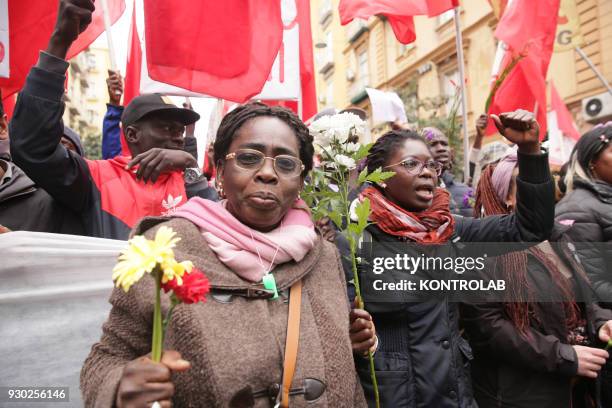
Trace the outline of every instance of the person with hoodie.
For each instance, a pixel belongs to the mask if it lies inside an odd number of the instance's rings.
[[[90,0],[60,0],[56,25],[46,50],[41,52],[37,65],[31,69],[24,87],[20,93],[14,115],[10,125],[12,158],[35,183],[44,189],[55,199],[82,216],[87,235],[126,240],[130,230],[140,218],[171,213],[188,198],[210,190],[193,156],[183,150],[185,126],[199,120],[197,112],[175,106],[166,98],[156,94],[142,95],[134,98],[122,113],[121,120],[128,153],[108,160],[87,160],[66,150],[61,143],[65,72],[69,64],[65,60],[68,47],[89,24],[95,3]]]
[[[576,144],[570,156],[570,162],[565,179],[566,194],[556,207],[556,221],[570,227],[566,233],[576,244],[578,256],[584,266],[601,306],[612,309],[612,145],[612,122],[597,126],[583,135]],[[612,361],[609,359],[601,374],[603,406],[612,406]]]
[[[28,231],[72,234],[77,235],[83,235],[84,231],[81,219],[72,211],[52,198],[49,194],[34,183],[16,164],[11,161],[7,118],[0,101],[0,226],[3,232],[23,230]],[[68,143],[77,150],[78,154],[82,154],[82,149],[78,135],[66,126],[62,139],[62,143]]]
[[[578,140],[570,157],[570,163],[565,180],[566,194],[556,207],[556,221],[571,227],[567,231],[568,236],[577,243],[593,243],[593,245],[579,245],[578,252],[598,296],[605,307],[612,308],[612,271],[610,267],[612,262],[612,205],[612,138],[612,123],[600,126],[586,133]],[[609,243],[606,245],[597,245],[597,243]]]
[[[518,408],[582,408],[599,406],[595,380],[609,353],[602,348],[612,334],[612,312],[593,303],[592,291],[582,265],[576,261],[573,243],[563,235],[568,226],[555,223],[550,239],[528,249],[488,259],[486,274],[489,279],[505,279],[510,294],[488,303],[465,303],[462,308],[462,323],[475,356],[472,362],[472,379],[479,408],[510,406]],[[517,155],[512,154],[485,169],[479,181],[476,196],[475,216],[483,216],[513,214],[516,202]]]

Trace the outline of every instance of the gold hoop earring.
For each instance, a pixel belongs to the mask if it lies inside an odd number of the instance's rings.
[[[217,183],[217,190],[220,198],[225,198],[225,194],[223,186],[223,183],[220,179]]]

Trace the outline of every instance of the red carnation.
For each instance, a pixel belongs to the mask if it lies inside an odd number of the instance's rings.
[[[176,278],[161,285],[166,293],[172,290],[175,296],[183,303],[190,304],[206,301],[206,295],[210,290],[210,284],[208,278],[198,269],[194,268],[191,272],[183,275],[182,280],[182,285],[177,285]]]

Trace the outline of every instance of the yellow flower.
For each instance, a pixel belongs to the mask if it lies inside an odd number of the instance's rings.
[[[151,273],[157,265],[161,266],[163,270],[167,269],[170,276],[179,275],[181,277],[186,269],[192,270],[190,265],[187,269],[185,262],[178,264],[174,258],[173,248],[180,238],[174,236],[177,234],[169,227],[163,226],[157,230],[154,240],[149,240],[142,236],[136,236],[128,241],[128,248],[123,251],[119,257],[119,261],[113,269],[112,279],[114,280],[117,287],[121,286],[126,293],[132,285],[141,279],[145,273]],[[164,271],[164,278],[168,272]],[[175,263],[180,266],[174,266]]]
[[[186,273],[190,273],[193,267],[192,261],[186,261],[178,262],[173,258],[167,260],[161,264],[161,269],[163,273],[162,278],[162,283],[166,283],[176,278],[178,287],[182,285],[182,276]]]

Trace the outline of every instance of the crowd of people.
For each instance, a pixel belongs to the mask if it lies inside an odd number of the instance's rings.
[[[162,94],[137,95],[127,106],[121,106],[122,78],[113,72],[107,81],[110,98],[103,125],[102,160],[88,160],[77,134],[62,123],[67,50],[92,18],[88,2],[62,0],[55,30],[20,92],[10,124],[0,110],[0,232],[39,231],[125,240],[136,234],[152,238],[161,226],[171,227],[181,239],[174,250],[177,260],[189,260],[209,278],[211,289],[207,303],[177,308],[168,327],[161,364],[150,360],[154,283],[143,279],[129,292],[113,289],[110,314],[81,371],[81,391],[87,407],[242,407],[279,406],[287,369],[286,346],[292,321],[291,298],[299,299],[298,324],[299,344],[288,391],[290,406],[375,407],[375,394],[368,353],[373,356],[381,407],[445,408],[506,407],[531,408],[612,407],[612,367],[606,345],[612,336],[612,270],[612,181],[612,123],[598,125],[580,137],[560,177],[552,175],[534,114],[523,110],[477,118],[468,183],[462,183],[453,175],[453,153],[447,135],[437,128],[411,129],[403,124],[377,138],[361,166],[371,172],[381,169],[396,173],[384,182],[354,185],[353,199],[370,201],[371,213],[363,238],[376,246],[357,255],[365,266],[378,257],[394,257],[398,242],[425,245],[451,244],[452,257],[461,255],[466,243],[523,243],[522,251],[503,249],[487,260],[487,273],[505,279],[511,292],[525,301],[453,302],[448,299],[382,301],[369,291],[357,300],[338,226],[326,219],[315,222],[300,195],[316,162],[312,135],[301,119],[289,110],[252,101],[227,113],[221,122],[204,169],[198,166],[194,124],[200,116],[187,105],[178,107]],[[487,120],[492,120],[505,141],[482,145]],[[266,274],[274,274],[279,297],[273,300],[261,283]],[[164,296],[162,306],[167,310],[170,300]],[[542,302],[547,295],[559,300]],[[363,299],[366,310],[357,307]]]

